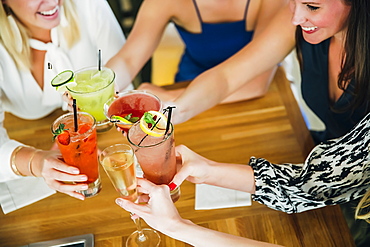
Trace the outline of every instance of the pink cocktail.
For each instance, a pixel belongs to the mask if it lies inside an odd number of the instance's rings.
[[[127,130],[136,122],[142,117],[145,112],[153,110],[154,111],[159,111],[161,108],[161,102],[159,98],[152,94],[148,92],[141,90],[131,90],[119,94],[115,97],[107,101],[104,106],[104,111],[108,119],[119,127]]]
[[[169,129],[161,136],[153,136],[144,132],[139,121],[128,130],[127,137],[129,143],[135,152],[138,161],[143,171],[145,178],[158,185],[170,183],[177,172],[175,148],[174,129],[173,125],[169,122]],[[171,197],[174,203],[180,198],[180,189],[178,186],[175,190],[171,191]]]

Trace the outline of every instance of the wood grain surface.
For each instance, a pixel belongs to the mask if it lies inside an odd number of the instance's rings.
[[[263,157],[274,163],[290,162],[295,163],[303,162],[313,144],[283,71],[279,69],[266,97],[258,99],[230,104],[219,105],[203,113],[184,123],[175,126],[175,144],[183,144],[204,156],[217,161],[247,164],[251,156]],[[122,246],[129,234],[136,229],[128,213],[117,206],[114,202],[117,194],[103,170],[101,170],[103,188],[98,196],[81,201],[59,193],[18,210],[5,215],[0,211],[0,246],[19,246],[31,243],[90,233],[94,234],[95,247],[112,246]],[[306,246],[311,247],[348,247],[354,245],[345,221],[338,205],[291,215],[273,210],[253,201],[252,206],[209,210],[195,210],[195,185],[185,181],[181,186],[181,198],[175,204],[182,216],[202,226],[216,230],[257,240],[294,247]],[[36,147],[46,149],[50,148],[53,143],[49,125],[64,112],[58,110],[44,119],[31,121],[23,120],[6,113],[5,125],[10,137]],[[98,136],[98,144],[101,149],[111,144],[128,142],[115,128]],[[161,234],[162,239],[161,246],[190,246]]]

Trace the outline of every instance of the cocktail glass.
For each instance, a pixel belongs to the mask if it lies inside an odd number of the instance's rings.
[[[156,137],[149,135],[142,131],[139,122],[135,122],[129,130],[127,136],[128,141],[134,151],[141,168],[143,171],[145,178],[156,184],[169,184],[172,180],[177,171],[176,168],[175,143],[174,138],[174,128],[171,122],[167,132],[164,136]],[[178,186],[175,190],[171,191],[171,197],[174,203],[180,198],[180,189]]]
[[[64,129],[68,131],[70,138],[68,143],[61,143],[57,136],[55,139],[62,155],[64,162],[79,169],[81,174],[85,174],[88,178],[87,182],[82,182],[88,184],[88,189],[81,191],[76,191],[87,197],[91,197],[99,193],[101,189],[101,182],[99,174],[99,170],[97,150],[97,137],[95,120],[93,116],[84,112],[77,112],[78,131],[75,130],[75,119],[73,113],[68,113],[61,116],[54,121],[51,127],[52,132],[55,133],[58,128],[62,125],[64,125]]]
[[[104,103],[109,99],[113,97],[114,93],[114,87],[115,75],[114,71],[108,68],[102,67],[100,71],[97,67],[88,67],[74,72],[74,84],[65,86],[71,95],[76,101],[77,105],[81,111],[89,113],[96,119],[97,131],[102,132],[109,130],[113,126],[110,122],[106,117],[104,113]]]
[[[142,90],[128,90],[120,93],[115,97],[110,98],[104,105],[104,112],[107,118],[112,122],[122,129],[127,131],[131,127],[133,123],[137,121],[142,117],[145,112],[153,110],[154,111],[159,111],[161,108],[161,103],[160,99],[156,96],[146,91]],[[113,117],[116,116],[123,118],[127,118],[126,122]]]
[[[137,202],[138,198],[136,175],[136,172],[134,162],[135,156],[131,147],[126,144],[117,144],[108,147],[103,150],[99,156],[99,160],[104,169],[116,190],[120,195],[120,196],[133,202]],[[145,247],[154,247],[159,246],[160,238],[159,234],[155,230],[148,228],[142,228],[140,218],[134,219],[137,229],[137,230],[130,235],[126,242],[126,247],[132,247],[136,246]]]

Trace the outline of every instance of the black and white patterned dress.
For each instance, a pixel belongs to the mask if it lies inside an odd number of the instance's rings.
[[[331,205],[345,203],[363,196],[370,187],[370,157],[369,153],[370,141],[370,113],[365,118],[360,121],[349,133],[342,137],[328,141],[316,146],[311,152],[303,164],[273,164],[264,159],[251,157],[249,165],[253,168],[255,177],[256,191],[252,198],[256,201],[266,205],[271,208],[289,213],[296,213]]]

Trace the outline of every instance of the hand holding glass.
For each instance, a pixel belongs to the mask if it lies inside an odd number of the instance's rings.
[[[104,169],[116,190],[120,195],[121,197],[129,200],[135,203],[138,199],[136,172],[134,162],[134,153],[131,147],[125,144],[117,144],[105,148],[100,155],[99,160]],[[138,246],[143,247],[154,247],[159,246],[160,240],[160,236],[155,230],[147,228],[141,229],[140,217],[134,220],[137,227],[137,230],[131,234],[127,240],[126,245],[128,247]]]
[[[171,182],[177,171],[175,150],[174,127],[169,121],[168,123],[166,118],[163,114],[161,118],[165,118],[164,122],[169,125],[167,131],[162,136],[153,136],[148,134],[143,131],[141,122],[136,122],[129,130],[127,136],[130,146],[135,150],[135,154],[140,165],[144,173],[144,177],[150,181],[158,185],[164,184],[168,184]],[[175,190],[171,191],[171,197],[174,203],[180,198],[180,187],[177,187]]]
[[[61,116],[54,121],[51,127],[51,130],[58,145],[60,151],[63,157],[64,162],[79,169],[81,174],[87,175],[88,179],[85,183],[88,183],[88,189],[81,191],[76,191],[87,197],[91,197],[97,195],[101,189],[101,185],[99,173],[99,167],[97,151],[97,140],[96,125],[94,117],[87,113],[83,112],[79,112],[76,116],[72,113],[68,113]]]

